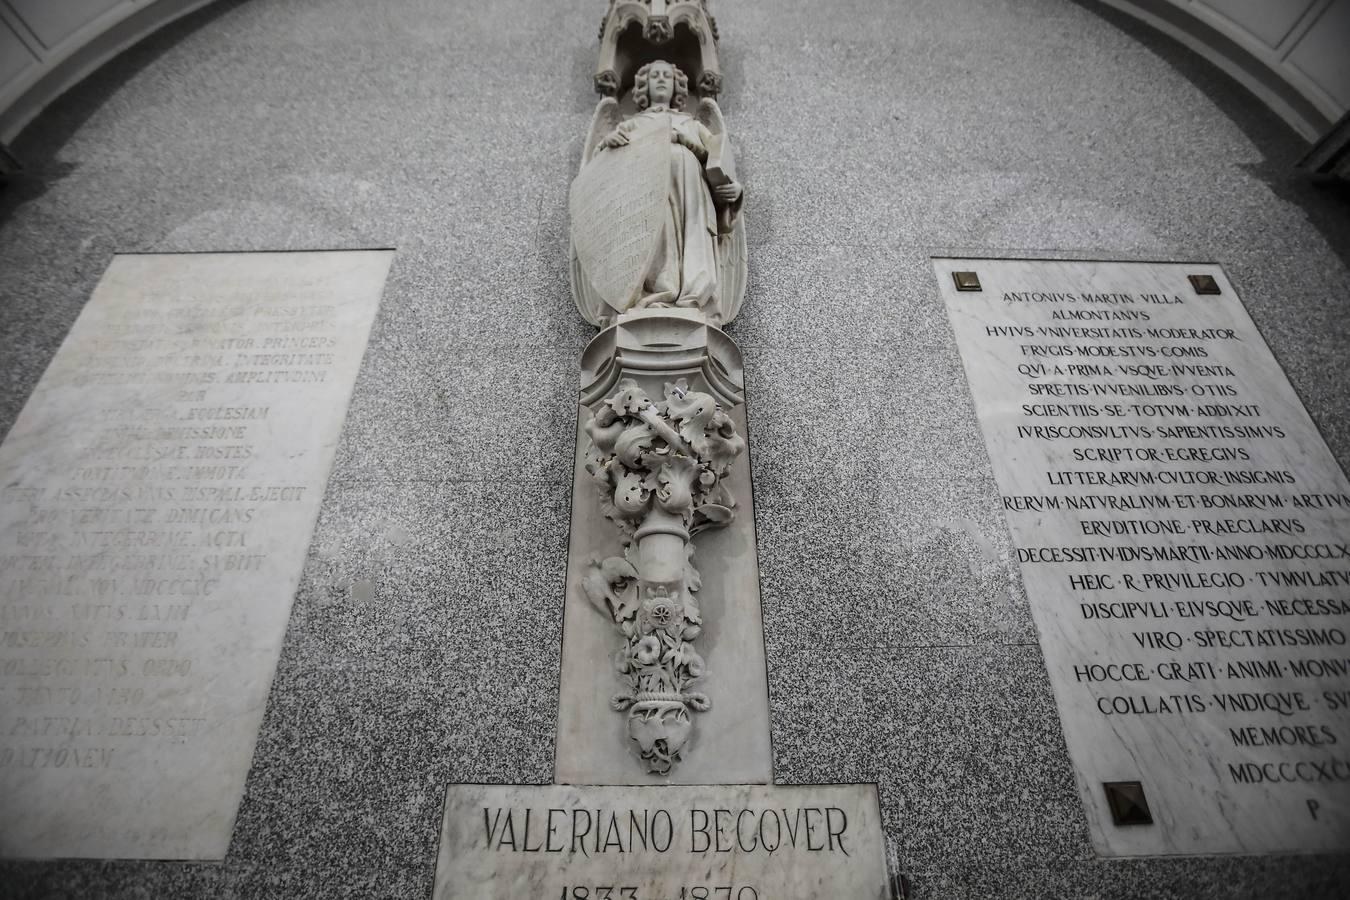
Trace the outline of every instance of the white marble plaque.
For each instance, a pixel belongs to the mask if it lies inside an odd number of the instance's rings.
[[[116,256],[0,449],[0,853],[9,857],[221,859],[226,852],[293,598],[392,251]]]
[[[1110,856],[1345,850],[1350,837],[1350,485],[1219,267],[1209,264],[937,259],[935,266],[997,478],[1096,849]],[[1140,782],[1153,824],[1118,824],[1108,803],[1107,783]],[[983,290],[958,292],[953,272],[975,272]],[[1220,294],[1199,293],[1189,275],[1211,276]]]
[[[888,900],[885,848],[874,785],[774,786],[745,785],[642,787],[453,785],[447,793],[433,900],[823,900]]]

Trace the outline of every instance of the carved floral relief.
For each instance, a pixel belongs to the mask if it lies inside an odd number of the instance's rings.
[[[731,463],[746,447],[734,424],[710,394],[689,390],[684,380],[664,384],[664,398],[654,403],[633,380],[623,380],[586,427],[591,442],[585,466],[598,490],[602,512],[619,530],[624,554],[592,562],[582,585],[592,604],[612,621],[625,640],[613,663],[626,688],[612,699],[614,709],[628,712],[627,734],[648,772],[666,775],[681,759],[693,729],[692,713],[708,710],[712,702],[697,686],[707,669],[695,645],[704,625],[698,598],[702,580],[692,561],[695,549],[691,539],[701,531],[731,522],[734,505],[723,483]]]

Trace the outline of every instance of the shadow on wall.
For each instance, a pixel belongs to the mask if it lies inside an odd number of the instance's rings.
[[[0,184],[0,226],[4,225],[20,206],[41,196],[48,188],[73,172],[76,165],[55,161],[59,152],[84,123],[127,82],[157,60],[179,41],[249,0],[218,0],[159,29],[101,66],[44,109],[18,136],[8,149],[23,167]]]
[[[1130,15],[1092,0],[1070,1],[1104,20],[1139,42],[1190,82],[1230,119],[1262,154],[1264,162],[1257,164],[1240,164],[1241,168],[1265,184],[1281,199],[1300,208],[1345,267],[1350,269],[1350,186],[1342,183],[1315,181],[1304,171],[1296,168],[1296,163],[1308,152],[1310,145],[1276,114],[1238,82],[1193,50]]]

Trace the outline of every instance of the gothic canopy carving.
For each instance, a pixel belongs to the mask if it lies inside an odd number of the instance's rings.
[[[715,20],[708,11],[707,0],[610,0],[610,7],[601,23],[600,36],[601,47],[594,81],[597,92],[609,96],[617,96],[631,88],[637,69],[659,57],[670,60],[689,74],[699,95],[714,98],[721,92],[722,76],[717,53],[718,34]]]

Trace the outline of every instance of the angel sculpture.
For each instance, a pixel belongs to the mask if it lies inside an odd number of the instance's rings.
[[[632,97],[639,112],[620,121],[618,102],[611,97],[601,100],[593,120],[582,170],[572,188],[573,249],[573,289],[580,311],[593,324],[608,326],[616,313],[659,307],[680,307],[701,310],[713,325],[733,319],[743,295],[745,263],[744,229],[738,218],[744,190],[735,176],[720,110],[713,99],[700,100],[698,119],[682,111],[689,97],[688,77],[672,63],[657,60],[637,70]]]

